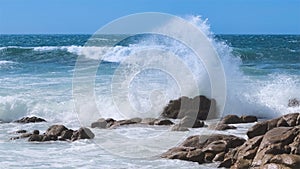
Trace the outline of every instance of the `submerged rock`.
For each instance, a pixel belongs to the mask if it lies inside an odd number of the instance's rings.
[[[300,100],[295,98],[291,99],[290,99],[288,103],[288,107],[299,107],[300,105]]]
[[[46,120],[35,116],[31,116],[33,117],[24,117],[18,120],[16,120],[13,122],[20,123],[31,123],[42,122],[46,122]]]

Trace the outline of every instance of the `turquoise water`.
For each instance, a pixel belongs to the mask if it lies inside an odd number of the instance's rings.
[[[36,129],[44,130],[52,124],[61,123],[71,128],[77,129],[81,124],[74,109],[73,92],[73,80],[74,68],[77,58],[82,52],[91,35],[0,35],[0,120],[5,123],[0,124],[0,131],[1,167],[18,168],[23,167],[34,168],[151,168],[155,166],[159,168],[173,167],[178,168],[192,168],[215,167],[215,164],[203,165],[181,161],[161,159],[157,156],[149,158],[138,159],[121,156],[127,152],[138,153],[148,152],[142,147],[127,148],[116,146],[120,149],[111,152],[97,144],[97,142],[108,142],[107,138],[102,137],[106,131],[93,130],[96,134],[95,141],[84,140],[72,143],[59,142],[36,144],[28,143],[24,140],[9,141],[10,137],[14,136],[13,132],[19,129],[31,130]],[[227,97],[226,104],[223,114],[252,114],[264,118],[270,118],[282,114],[299,111],[299,108],[287,108],[289,98],[300,98],[300,35],[208,35],[212,42],[222,62],[225,72],[227,83]],[[141,48],[145,49],[156,47],[173,52],[187,60],[187,64],[194,62],[189,60],[193,54],[189,49],[184,49],[181,45],[159,36],[141,35],[123,40],[124,35],[103,35],[93,39],[99,50],[107,52],[98,69],[95,82],[95,99],[101,116],[121,119],[130,117],[119,114],[112,99],[111,85],[116,71],[125,58]],[[179,88],[172,76],[160,71],[147,70],[136,75],[128,87],[129,94],[125,94],[134,108],[141,111],[140,117],[158,115],[164,105],[170,100],[180,96]],[[168,128],[150,127],[135,127],[116,130],[127,137],[137,137],[142,138],[162,132]],[[200,62],[196,68],[192,63],[190,67],[199,79],[200,93],[210,93],[209,84],[205,68]],[[9,122],[28,115],[35,115],[47,119],[48,123],[22,125]],[[228,133],[244,136],[246,127],[233,131],[228,131]],[[200,131],[194,129],[189,135],[207,132],[205,128]],[[158,154],[165,151],[154,146],[152,150]],[[96,58],[86,58],[88,62],[100,61]],[[123,96],[121,91],[117,91],[116,97]],[[129,69],[120,75],[130,74]],[[162,144],[169,140],[160,140]],[[156,100],[158,102],[156,107],[153,106]],[[147,114],[150,110],[151,114]]]

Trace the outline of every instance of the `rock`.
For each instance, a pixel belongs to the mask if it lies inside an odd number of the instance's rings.
[[[298,127],[278,127],[273,129],[269,131],[265,134],[261,143],[259,147],[258,148],[256,155],[253,160],[252,165],[253,166],[260,166],[269,162],[271,158],[275,155],[282,154],[290,154],[290,150],[289,145],[293,142],[295,137],[300,133],[300,126],[296,126]]]
[[[39,135],[40,131],[39,133],[39,130],[35,130],[34,129],[33,134]]]
[[[26,133],[28,131],[24,130],[17,130],[16,133]]]
[[[55,135],[43,135],[43,139],[41,140],[42,142],[47,141],[57,141],[58,139],[59,138]]]
[[[186,127],[182,126],[179,124],[175,124],[175,125],[171,127],[171,131],[188,131],[190,130]]]
[[[217,154],[216,154],[213,160],[214,162],[219,161],[223,161],[224,160],[225,152],[221,152]]]
[[[259,121],[258,120],[256,116],[246,115],[248,116],[241,116],[242,123],[251,123]]]
[[[187,128],[197,128],[204,127],[204,125],[205,125],[203,121],[198,120],[194,118],[189,115],[185,116],[185,117],[181,119],[180,124],[180,126]]]
[[[232,129],[236,129],[237,127],[231,125],[219,123],[220,124],[218,124],[215,126],[210,126],[209,128],[216,130],[225,130]]]
[[[288,168],[295,168],[295,169],[300,167],[300,156],[299,152],[300,146],[300,125],[298,125],[295,119],[291,119],[291,117],[296,117],[294,113],[294,115],[286,115],[280,118],[286,120],[288,125],[295,125],[297,126],[291,127],[276,127],[272,128],[275,124],[277,125],[278,123],[274,123],[280,120],[271,120],[265,123],[267,126],[267,130],[270,126],[271,129],[263,135],[256,136],[252,138],[247,141],[241,146],[234,149],[226,154],[224,159],[221,163],[219,167],[223,167],[235,169],[244,168],[267,168],[271,167]]]
[[[20,123],[31,123],[42,122],[46,122],[46,120],[38,117],[33,116],[31,117],[24,117],[18,120],[17,120],[13,122]]]
[[[30,137],[32,134],[33,133],[23,133],[19,136],[15,137],[11,137],[10,140],[14,140],[24,138]]]
[[[171,121],[166,119],[158,119],[160,120],[156,120],[154,123],[154,125],[170,125],[175,124]]]
[[[109,127],[111,128],[115,128],[119,126],[127,125],[140,123],[142,120],[141,118],[131,118],[133,119],[123,120],[119,120],[114,122],[112,126]]]
[[[78,130],[73,132],[73,134],[71,138],[72,142],[73,141],[81,139],[93,139],[95,136],[93,132],[89,129],[84,127],[82,127]]]
[[[41,135],[36,134],[32,134],[28,139],[29,142],[38,141],[36,142],[41,142],[43,140],[43,136]]]
[[[265,134],[268,131],[274,128],[279,127],[293,127],[299,125],[300,125],[300,114],[298,113],[291,113],[293,114],[288,114],[275,119],[267,120],[268,121],[259,122],[253,126],[248,130],[247,134],[249,138],[253,138],[253,137]]]
[[[230,168],[231,165],[235,165],[235,168],[239,167],[250,168],[252,161],[255,156],[259,146],[263,138],[263,136],[259,136],[248,140],[242,145],[234,150],[226,154],[224,160],[219,166],[220,167]]]
[[[112,125],[117,121],[111,118],[106,119],[102,118],[98,119],[95,123],[94,121],[91,125],[92,128],[98,127],[96,128],[108,128],[112,126]]]
[[[289,107],[299,107],[300,105],[300,100],[295,98],[291,99],[289,99],[288,106]]]
[[[176,147],[169,150],[161,155],[162,158],[174,159],[178,159],[187,161],[198,162],[200,164],[204,163],[204,154],[201,150],[193,148],[185,147]]]
[[[31,136],[33,134],[31,133],[23,133],[25,134],[21,134],[20,138],[26,138]]]
[[[164,109],[161,115],[164,117],[176,119],[176,118],[180,118],[180,119],[186,116],[188,112],[189,113],[193,111],[195,119],[202,120],[206,120],[209,115],[213,117],[214,116],[216,116],[216,104],[214,99],[208,99],[207,97],[203,96],[197,96],[193,98],[190,98],[183,96],[176,100],[171,100],[167,106]]]
[[[226,152],[228,152],[230,148],[231,149],[239,146],[243,144],[245,141],[244,139],[234,136],[230,135],[215,135],[203,136],[198,135],[196,136],[191,136],[187,138],[184,142],[177,147],[169,149],[168,151],[162,154],[162,158],[177,159],[196,162],[197,162],[201,164],[202,163],[212,162],[213,160],[218,161],[222,161],[224,157]]]
[[[229,115],[225,116],[222,120],[221,123],[226,124],[231,124],[242,123],[242,122],[241,118],[236,115]]]
[[[221,123],[226,124],[230,124],[245,123],[250,123],[255,122],[257,121],[257,117],[255,116],[247,115],[249,116],[242,116],[240,117],[236,115],[228,115],[224,117],[221,121]]]
[[[158,120],[160,119],[152,118],[145,118],[143,119],[142,119],[141,123],[143,124],[154,125],[154,123]]]
[[[63,131],[68,130],[68,128],[63,125],[53,125],[51,126],[47,129],[47,130],[45,134],[47,135],[51,135],[60,136]]]
[[[62,131],[61,135],[60,140],[71,140],[72,136],[74,131],[70,129],[68,130],[66,130]]]
[[[271,164],[274,163],[272,164],[277,164],[292,168],[299,169],[300,167],[300,157],[299,155],[289,154],[278,154],[280,155],[276,155],[270,159],[269,163]]]

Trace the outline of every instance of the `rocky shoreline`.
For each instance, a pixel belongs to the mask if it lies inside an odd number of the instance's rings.
[[[160,158],[172,159],[176,159],[200,163],[218,163],[220,167],[236,169],[251,168],[273,168],[296,169],[300,168],[300,113],[292,113],[273,119],[257,122],[258,118],[252,115],[246,116],[228,115],[222,118],[218,124],[208,125],[204,121],[216,115],[216,101],[203,96],[198,96],[193,98],[183,97],[170,101],[163,111],[160,118],[136,118],[121,120],[117,120],[110,118],[105,119],[101,118],[92,123],[90,127],[97,129],[115,129],[127,125],[133,125],[137,124],[142,125],[170,126],[168,130],[176,132],[182,132],[190,130],[190,128],[197,128],[206,127],[213,130],[220,130],[237,129],[233,124],[248,123],[257,123],[247,130],[248,139],[241,138],[233,135],[218,134],[208,135],[196,135],[188,137],[185,141],[178,146],[170,149],[162,154]],[[23,130],[15,131],[21,136],[12,137],[11,140],[27,138],[29,142],[60,141],[75,141],[81,139],[92,139],[96,136],[88,127],[82,127],[77,130],[68,129],[65,125],[51,125],[42,135],[38,129],[31,132]],[[46,122],[46,120],[38,117],[25,117],[14,122],[19,123],[27,123]],[[298,105],[294,99],[288,105],[296,106]],[[173,119],[180,119],[176,124]]]

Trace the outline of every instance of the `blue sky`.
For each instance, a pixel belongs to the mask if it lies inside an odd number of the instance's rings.
[[[213,32],[217,34],[300,34],[300,0],[0,0],[0,34],[19,34],[62,33],[85,33],[92,34],[105,24],[122,16],[140,12],[161,12],[173,14],[179,16],[196,15],[200,15],[204,18],[208,18]]]

